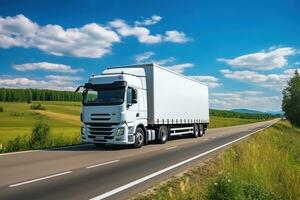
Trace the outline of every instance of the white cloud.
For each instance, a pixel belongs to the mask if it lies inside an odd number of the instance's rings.
[[[163,42],[184,43],[190,41],[190,39],[186,37],[185,33],[174,30],[168,31],[165,32],[165,35],[158,34],[152,35],[150,32],[150,30],[144,27],[138,25],[134,26],[131,26],[127,24],[124,20],[120,19],[116,19],[116,20],[109,22],[110,26],[117,30],[118,34],[119,34],[123,37],[133,36],[137,37],[137,38],[140,43],[153,44]]]
[[[4,48],[8,48],[16,46],[19,47],[30,47],[37,48],[47,53],[59,56],[67,55],[70,56],[81,57],[98,58],[110,53],[111,49],[113,43],[120,42],[120,38],[114,31],[107,27],[94,23],[87,24],[82,27],[65,29],[58,25],[49,24],[44,26],[40,26],[24,16],[25,15],[18,15],[14,17],[0,18],[0,47]]]
[[[164,59],[158,60],[152,60],[152,62],[157,64],[159,65],[166,66],[164,65],[169,65],[177,60],[173,57],[169,57]]]
[[[157,15],[153,15],[153,16],[150,17],[152,18],[147,18],[142,21],[137,21],[136,20],[135,25],[140,26],[145,25],[145,26],[149,25],[153,25],[159,22],[162,18],[162,17]]]
[[[281,68],[287,65],[288,64],[287,57],[290,56],[294,55],[297,53],[295,49],[291,47],[286,47],[282,48],[271,48],[267,51],[263,51],[261,52],[248,54],[237,57],[233,59],[228,59],[222,58],[216,59],[219,61],[224,62],[229,65],[236,68],[246,69],[259,70],[271,70],[277,68]]]
[[[142,22],[136,22],[136,25],[132,26],[128,25],[124,20],[119,19],[109,22],[107,26],[102,25],[95,23],[86,24],[81,27],[67,28],[66,29],[59,25],[51,24],[47,24],[42,26],[32,21],[23,15],[22,14],[11,17],[0,17],[0,48],[22,47],[25,48],[37,48],[52,55],[61,56],[87,57],[90,58],[100,58],[105,55],[110,53],[114,43],[119,43],[122,37],[135,36],[140,43],[153,44],[163,42],[169,42],[182,43],[188,41],[184,33],[175,30],[171,31],[166,31],[164,35],[158,34],[152,35],[149,29],[142,26],[143,25],[149,25],[157,23],[161,20],[161,16],[153,15],[150,19],[146,19]]]
[[[33,79],[25,77],[18,77],[4,76],[0,77],[0,87],[15,88],[37,88],[44,89],[65,90],[74,90],[78,84],[76,81],[81,80],[81,77],[67,76],[48,75],[44,80],[38,79]]]
[[[141,54],[139,54],[135,56],[135,60],[137,63],[141,63],[147,61],[152,57],[156,54],[155,53],[150,51],[146,52],[145,52]]]
[[[210,107],[213,108],[220,109],[224,109],[229,110],[227,109],[243,108],[255,110],[266,111],[278,111],[282,109],[280,108],[281,102],[281,97],[279,96],[265,96],[263,92],[259,91],[238,91],[238,92],[216,93],[211,93],[210,96]]]
[[[241,81],[258,85],[260,86],[269,88],[275,90],[282,90],[283,88],[286,84],[289,79],[293,76],[295,69],[291,69],[283,70],[285,71],[281,74],[263,74],[251,71],[246,70],[242,71],[233,71],[226,69],[220,70],[220,72],[227,78]]]
[[[190,68],[194,66],[194,64],[192,63],[183,63],[181,64],[176,64],[171,66],[167,66],[168,69],[175,71],[179,73],[183,73],[187,68]]]
[[[189,76],[189,77],[205,84],[208,85],[209,88],[215,88],[220,86],[221,85],[223,84],[219,83],[219,79],[213,76],[202,76],[198,75],[200,76]]]
[[[171,31],[166,31],[165,33],[164,40],[166,41],[178,43],[184,43],[190,41],[190,39],[186,37],[185,33],[176,31],[177,30],[173,30]]]
[[[32,41],[31,41],[39,27],[36,23],[33,22],[29,19],[22,15],[18,15],[14,17],[8,17],[4,18],[0,17],[0,47],[3,48],[8,48],[16,46],[17,47],[23,47],[27,48],[27,47],[31,46]]]
[[[39,62],[35,63],[27,63],[23,64],[13,65],[13,68],[17,70],[18,71],[23,71],[23,72],[27,71],[42,70],[47,71],[51,71],[67,73],[71,73],[82,72],[83,70],[82,68],[74,69],[72,69],[72,67],[68,65],[60,64],[45,62]]]
[[[139,42],[149,44],[158,43],[162,41],[162,37],[160,34],[152,35],[151,35],[149,30],[146,28],[145,27],[133,26],[128,25],[125,21],[120,19],[115,19],[117,20],[112,21],[108,24],[111,24],[109,25],[116,29],[119,34],[124,37],[132,36],[136,36]]]

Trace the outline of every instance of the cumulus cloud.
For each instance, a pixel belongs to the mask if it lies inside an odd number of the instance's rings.
[[[285,71],[281,74],[263,74],[252,71],[245,70],[243,71],[233,71],[226,69],[220,70],[220,72],[227,78],[237,80],[244,82],[255,84],[260,86],[265,87],[276,90],[282,90],[283,88],[286,84],[289,79],[293,76],[295,69],[291,69],[283,70]]]
[[[194,66],[194,64],[192,63],[183,63],[181,64],[176,64],[171,66],[167,66],[168,69],[175,71],[179,73],[183,73],[187,68],[190,68]]]
[[[110,53],[113,43],[120,42],[120,38],[114,31],[107,27],[94,23],[87,24],[82,27],[65,29],[58,25],[49,24],[44,26],[41,26],[22,15],[18,15],[14,17],[5,17],[7,18],[0,17],[0,47],[4,48],[15,47],[13,46],[29,48],[27,47],[37,48],[47,53],[59,56],[67,55],[70,56],[81,57],[98,58]]]
[[[139,26],[146,25],[144,26],[153,25],[159,22],[162,18],[161,16],[156,15],[152,15],[151,18],[147,18],[142,21],[137,21],[136,20],[135,25]]]
[[[39,70],[50,71],[66,73],[71,73],[82,72],[83,70],[82,68],[74,69],[70,66],[68,65],[60,64],[45,62],[37,62],[35,63],[27,63],[23,64],[13,65],[13,68],[17,70],[18,71],[24,71],[22,72],[29,71]]]
[[[285,47],[281,48],[270,48],[269,50],[256,53],[253,53],[240,56],[233,59],[218,58],[217,60],[225,63],[233,67],[238,68],[244,69],[261,70],[271,70],[277,68],[281,68],[287,65],[288,64],[287,57],[294,55],[297,53],[295,49],[291,47]]]
[[[135,56],[135,60],[137,63],[141,63],[144,62],[149,61],[149,59],[155,55],[155,53],[150,51],[148,51],[141,54],[139,54]]]
[[[78,84],[76,81],[81,80],[81,77],[67,76],[49,75],[42,79],[35,79],[24,77],[18,77],[4,76],[0,77],[0,87],[15,88],[38,88],[44,89],[65,90],[74,90]]]
[[[189,77],[205,84],[208,85],[209,88],[215,88],[221,86],[219,85],[223,85],[219,82],[219,79],[213,76],[203,76],[197,75],[199,76],[189,76]]]
[[[264,111],[279,111],[280,109],[281,98],[278,96],[268,96],[264,95],[264,93],[260,91],[238,91],[236,92],[211,93],[210,96],[210,106],[211,108],[222,109],[226,109],[243,108]]]
[[[117,20],[112,21],[109,23],[110,25],[111,26],[117,30],[118,34],[119,34],[124,37],[132,36],[136,36],[139,42],[149,44],[158,43],[162,41],[162,37],[160,34],[152,35],[150,33],[149,29],[148,29],[144,27],[136,26],[132,26],[128,25],[125,21],[120,19],[115,19]]]
[[[184,43],[190,41],[190,40],[185,34],[185,33],[174,30],[170,31],[166,31],[165,33],[164,40],[166,41],[178,43]]]
[[[8,17],[4,18],[0,17],[0,47],[3,48],[8,48],[16,46],[17,47],[24,47],[26,48],[32,46],[32,39],[35,35],[39,28],[39,26],[23,15],[18,15],[14,17]]]
[[[144,27],[138,25],[132,26],[128,25],[124,20],[120,19],[116,19],[116,20],[109,22],[110,26],[114,28],[118,33],[120,35],[123,37],[133,36],[137,37],[138,41],[141,43],[149,44],[153,44],[163,42],[184,43],[189,41],[190,39],[186,37],[185,33],[174,30],[168,31],[166,31],[164,35],[160,34],[151,35],[150,30]]]
[[[81,27],[67,28],[66,29],[59,25],[49,24],[42,26],[32,21],[23,15],[21,14],[13,17],[0,17],[0,48],[22,47],[25,48],[37,48],[52,55],[61,56],[87,57],[90,58],[100,58],[105,55],[110,53],[114,43],[119,43],[122,37],[135,36],[140,43],[153,44],[163,42],[167,42],[182,43],[188,41],[186,35],[182,32],[174,30],[165,32],[165,34],[151,34],[149,29],[142,26],[151,25],[157,23],[161,20],[161,16],[153,15],[152,17],[141,22],[136,22],[134,26],[128,25],[123,19],[117,19],[110,22],[106,26],[95,23],[86,24]]]

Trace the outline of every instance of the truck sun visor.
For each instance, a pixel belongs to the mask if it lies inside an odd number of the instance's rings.
[[[98,84],[86,83],[84,86],[85,89],[102,89],[121,88],[126,87],[127,83],[126,81],[115,81],[115,82],[107,84]]]

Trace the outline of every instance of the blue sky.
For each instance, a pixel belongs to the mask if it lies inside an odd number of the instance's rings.
[[[85,82],[92,73],[99,74],[105,67],[110,66],[151,62],[155,62],[164,66],[208,84],[210,88],[210,104],[212,108],[226,109],[239,108],[246,108],[267,111],[280,110],[281,98],[281,91],[288,79],[292,76],[294,69],[300,69],[300,11],[300,1],[295,1],[175,1],[169,2],[163,1],[15,1],[1,0],[0,12],[0,87],[27,88],[25,87],[71,90],[78,85]]]

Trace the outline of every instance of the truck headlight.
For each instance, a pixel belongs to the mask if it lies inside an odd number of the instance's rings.
[[[124,127],[121,127],[117,129],[117,131],[116,135],[119,136],[124,134],[124,129],[125,131]]]

